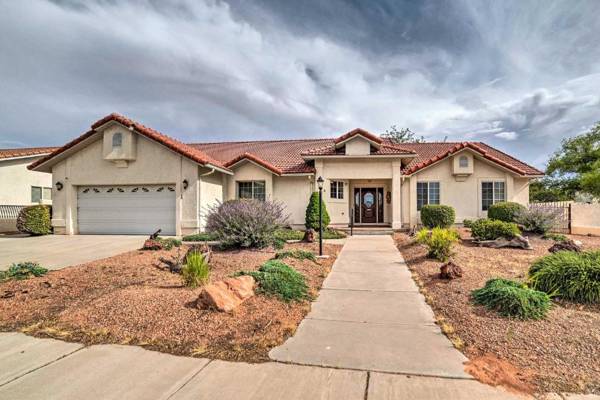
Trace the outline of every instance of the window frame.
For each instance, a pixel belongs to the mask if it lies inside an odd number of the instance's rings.
[[[497,203],[507,201],[506,181],[501,179],[484,179],[480,181],[480,194],[481,198],[480,203],[480,208],[482,212],[487,212],[490,206]],[[490,200],[487,195],[484,199],[484,184],[491,184],[491,198]],[[500,192],[500,189],[496,187],[500,184],[502,184],[502,197],[497,196],[497,191]],[[484,205],[484,201],[487,202],[491,200],[491,202],[487,205],[486,209]]]
[[[260,201],[266,201],[266,181],[262,180],[244,180],[242,181],[236,181],[236,197],[239,201],[239,199],[252,199]],[[242,184],[250,184],[251,197],[242,197],[240,191]],[[262,184],[262,193],[256,189],[260,189],[260,185],[256,184]],[[262,194],[262,196],[257,197],[257,194]]]
[[[336,180],[330,180],[330,189],[329,198],[335,200],[344,200],[344,189],[345,183],[344,181]],[[335,186],[335,191],[334,189]]]
[[[121,132],[117,132],[113,134],[111,139],[112,149],[121,148],[122,148],[123,139],[123,135]]]
[[[417,204],[417,212],[420,212],[424,205],[434,204],[438,205],[441,204],[441,185],[440,181],[433,180],[431,181],[417,181],[416,191],[417,197],[416,206]],[[426,195],[426,199],[420,203],[419,198],[419,185],[426,185],[426,191],[424,192]],[[436,183],[437,187],[437,202],[431,202],[432,194],[432,190],[431,185]]]
[[[32,185],[31,188],[31,203],[39,203],[45,200],[52,200],[52,188],[50,187],[46,187],[42,186]],[[39,198],[38,200],[34,200],[34,189],[38,189],[39,191]],[[45,197],[43,193],[49,194],[49,197]]]
[[[469,168],[469,156],[468,158],[465,154],[459,156],[459,168]],[[463,166],[463,162],[464,160],[464,164]]]

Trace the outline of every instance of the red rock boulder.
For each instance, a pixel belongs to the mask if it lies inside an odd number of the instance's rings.
[[[231,311],[240,305],[244,301],[254,295],[254,287],[255,283],[254,278],[245,275],[233,278],[230,278],[205,286],[200,295],[197,303],[199,308],[209,308],[221,311],[227,312]]]

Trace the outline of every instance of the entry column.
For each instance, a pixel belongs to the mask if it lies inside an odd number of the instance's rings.
[[[392,164],[392,229],[402,229],[402,220],[401,209],[402,205],[401,196],[401,161],[393,161]]]

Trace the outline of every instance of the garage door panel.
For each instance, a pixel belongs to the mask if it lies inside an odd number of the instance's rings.
[[[130,186],[108,187],[79,187],[78,192],[78,218],[79,232],[83,234],[150,234],[158,229],[162,229],[162,234],[175,235],[175,193],[174,186],[160,185],[162,186]]]

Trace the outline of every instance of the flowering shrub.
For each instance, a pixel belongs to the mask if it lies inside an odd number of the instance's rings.
[[[224,247],[249,248],[262,248],[276,243],[276,231],[287,224],[287,217],[284,213],[284,207],[280,202],[244,199],[227,201],[223,203],[218,203],[208,209],[206,230],[214,234]]]

